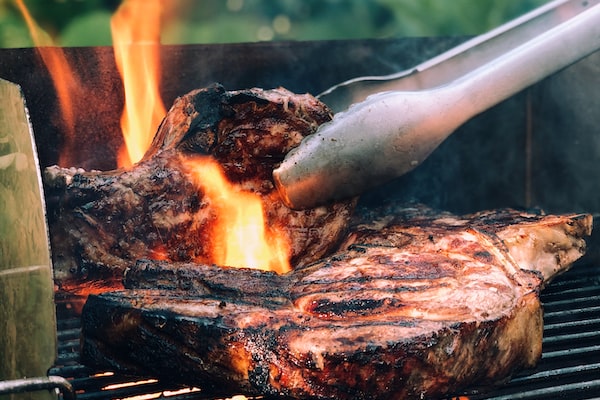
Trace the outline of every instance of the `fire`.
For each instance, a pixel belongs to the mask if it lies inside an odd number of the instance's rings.
[[[254,193],[241,190],[227,180],[220,166],[208,156],[187,161],[199,186],[210,201],[216,215],[212,235],[214,239],[214,245],[212,251],[212,262],[218,265],[261,269],[284,273],[291,270],[289,262],[290,247],[285,232],[277,227],[267,227],[261,198]]]
[[[73,103],[73,98],[75,95],[75,90],[79,85],[76,75],[69,64],[62,48],[56,46],[52,38],[45,33],[36,23],[26,7],[23,0],[16,0],[16,4],[25,21],[37,50],[47,68],[57,93],[64,125],[65,146],[66,150],[61,153],[61,158],[58,163],[61,165],[67,165],[67,160],[74,142],[75,130],[75,119]]]
[[[124,140],[124,147],[118,156],[118,167],[127,167],[140,160],[151,144],[154,134],[166,113],[159,91],[160,35],[160,21],[163,8],[163,0],[124,0],[111,19],[111,26],[116,64],[123,81],[125,100],[121,123]],[[218,265],[261,269],[284,273],[290,271],[289,257],[291,251],[288,237],[282,229],[267,226],[262,202],[259,196],[250,192],[245,192],[228,182],[219,165],[209,157],[193,161],[193,169],[199,186],[210,201],[217,220],[211,228],[215,244],[211,252],[212,262]],[[73,97],[77,94],[67,83],[74,81],[75,75],[69,65],[61,47],[37,47],[53,78],[69,135],[74,133]],[[29,27],[36,46],[54,46],[51,40],[35,23],[21,0],[16,1]],[[158,248],[151,253],[154,259],[168,260],[168,249]],[[72,79],[63,79],[66,75]]]
[[[125,97],[125,104],[121,122],[121,126],[125,144],[118,157],[118,166],[126,167],[140,160],[150,145],[158,126],[166,113],[159,91],[160,67],[160,56],[159,52],[160,36],[160,19],[162,8],[162,0],[125,0],[120,6],[111,19],[111,28],[116,64],[123,81]]]
[[[124,84],[125,103],[121,122],[124,144],[117,158],[118,167],[128,167],[141,159],[150,145],[158,126],[166,113],[159,91],[160,61],[159,47],[160,41],[160,17],[164,0],[124,0],[111,19],[111,26],[116,65]],[[68,165],[71,152],[76,145],[75,128],[74,100],[81,85],[76,75],[70,66],[62,48],[56,46],[54,42],[36,23],[27,9],[23,0],[16,0],[16,4],[24,18],[34,43],[49,72],[57,93],[61,108],[61,115],[64,121],[65,147],[60,156],[59,165]]]

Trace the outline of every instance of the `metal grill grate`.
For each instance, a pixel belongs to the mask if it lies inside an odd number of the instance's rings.
[[[175,400],[211,398],[198,393],[196,389],[187,388],[173,384],[164,384],[153,378],[132,377],[115,374],[109,371],[95,371],[90,368],[80,364],[79,359],[80,321],[71,308],[67,299],[57,299],[57,317],[58,357],[54,367],[50,369],[49,375],[63,376],[70,381],[79,400],[114,399],[135,398],[139,400],[162,398],[167,398]]]
[[[558,278],[542,292],[541,298],[544,304],[544,334],[542,359],[536,368],[519,374],[506,385],[493,391],[473,390],[463,394],[471,400],[545,399],[560,399],[579,400],[600,398],[600,266],[580,265]],[[79,345],[80,323],[71,308],[68,299],[57,298],[59,356],[55,366],[48,374],[66,377],[73,386],[79,399],[110,399],[135,397],[136,400],[163,398],[178,400],[206,399],[211,397],[196,388],[186,388],[149,378],[129,377],[102,371],[93,371],[79,363]]]
[[[492,400],[525,399],[563,399],[578,400],[600,398],[600,268],[581,265],[558,278],[542,292],[541,299],[544,305],[544,334],[542,359],[534,370],[527,371],[516,376],[505,386],[491,393],[481,394],[467,394],[471,400],[486,399]]]

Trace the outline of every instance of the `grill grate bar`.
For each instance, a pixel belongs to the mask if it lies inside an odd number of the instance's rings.
[[[75,339],[79,337],[80,332],[79,325],[77,328],[73,328],[62,330],[57,332],[57,337],[59,341],[61,341],[71,339]]]
[[[155,383],[150,384],[142,384],[118,389],[96,390],[88,391],[81,394],[77,394],[77,400],[105,399],[109,398],[116,399],[121,399],[142,394],[146,394],[161,393],[164,389],[164,387]]]
[[[487,397],[484,399],[491,400],[538,399],[571,399],[576,398],[581,400],[588,399],[597,399],[598,391],[600,388],[600,378],[588,381],[557,385],[524,391],[491,397]],[[473,397],[474,400],[478,398]]]
[[[553,369],[542,371],[537,372],[530,375],[522,376],[511,379],[512,384],[531,381],[541,379],[545,379],[558,377],[562,375],[572,374],[581,372],[600,371],[600,363],[594,363],[592,364],[586,364],[562,368]]]
[[[563,291],[556,292],[550,293],[545,293],[540,296],[542,302],[549,302],[567,299],[571,298],[591,296],[598,293],[598,286],[586,286],[584,287],[576,287],[571,289],[567,289]],[[589,281],[585,284],[589,285]]]
[[[543,343],[544,345],[562,342],[569,342],[571,345],[575,340],[592,339],[599,339],[598,342],[600,342],[600,332],[596,331],[590,331],[588,332],[582,332],[570,334],[558,335],[543,338]]]
[[[600,345],[594,345],[592,346],[586,346],[580,347],[570,348],[563,350],[551,351],[545,352],[541,355],[543,360],[555,358],[557,357],[572,356],[580,354],[584,354],[592,352],[600,352]]]
[[[556,281],[561,278],[565,275],[563,275],[544,288],[541,297],[551,297],[555,295],[560,295],[568,291],[572,291],[579,292],[584,291],[585,293],[585,288],[594,287],[596,284],[596,282],[590,281],[589,277],[581,276],[577,278],[571,276],[566,280]]]
[[[545,313],[545,317],[549,319],[554,318],[558,318],[571,317],[571,315],[574,319],[578,319],[580,314],[587,313],[595,315],[599,315],[600,310],[600,306],[589,306],[591,307],[571,309],[567,310],[550,312]]]
[[[61,342],[58,346],[58,353],[60,354],[64,354],[66,353],[75,351],[79,346],[79,341],[77,340],[70,340],[65,342]]]
[[[67,378],[71,379],[85,377],[83,376],[89,377],[91,373],[91,368],[78,364],[72,365],[66,365],[56,366],[51,368],[48,373],[50,375],[58,375]]]
[[[567,309],[571,309],[575,306],[579,308],[600,305],[600,297],[598,297],[598,293],[594,293],[594,295],[575,298],[564,299],[564,300],[547,301],[543,303],[545,312],[547,314],[552,312],[559,311]]]
[[[569,321],[570,322],[552,323],[549,324],[544,327],[545,332],[549,332],[555,330],[562,330],[567,328],[580,327],[589,327],[593,329],[598,325],[600,326],[600,318],[590,318],[592,319]]]
[[[546,295],[551,294],[555,292],[561,292],[569,288],[579,288],[586,285],[590,284],[590,277],[587,275],[591,272],[585,270],[585,267],[579,267],[573,269],[569,271],[564,275],[558,277],[548,285],[544,289]],[[562,279],[568,272],[570,278],[566,279]]]
[[[80,325],[80,321],[77,319],[70,318],[65,321],[59,319],[57,322],[57,333],[61,335],[65,335],[67,331],[69,331],[73,329],[79,329]]]

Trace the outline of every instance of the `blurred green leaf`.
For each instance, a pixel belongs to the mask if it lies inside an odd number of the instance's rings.
[[[183,23],[169,24],[163,31],[161,38],[162,43],[167,44],[217,43],[246,42],[253,42],[258,40],[257,34],[260,28],[268,24],[267,20],[256,16],[238,16],[234,15],[229,17],[206,23]]]
[[[307,40],[372,38],[416,36],[475,35],[486,31],[542,4],[548,0],[301,0],[165,0],[165,25],[162,36],[164,43],[223,43],[265,40]],[[120,4],[120,0],[24,0],[38,24],[63,45],[74,46],[93,46],[110,44],[109,18]],[[31,40],[13,0],[0,0],[0,47],[31,46]],[[285,30],[278,29],[277,21],[286,21]]]
[[[93,11],[75,18],[65,27],[60,36],[60,44],[64,46],[108,46],[112,44],[110,25],[110,19],[112,14],[105,10]]]
[[[8,14],[0,15],[0,48],[11,47],[18,48],[23,47],[32,47],[33,43],[28,30],[20,18],[16,15],[6,13]]]
[[[504,0],[500,1],[484,0],[455,0],[451,1],[433,0],[376,0],[379,4],[387,8],[393,13],[394,27],[388,27],[388,34],[392,36],[434,36],[475,35],[485,32],[542,4],[546,0]]]

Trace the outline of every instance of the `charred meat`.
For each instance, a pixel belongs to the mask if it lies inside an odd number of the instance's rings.
[[[479,213],[460,217],[420,207],[411,207],[374,221],[355,225],[337,253],[283,275],[260,271],[183,263],[141,261],[125,275],[126,290],[90,296],[82,313],[82,359],[87,364],[134,374],[151,375],[200,387],[208,393],[223,394],[285,395],[297,398],[356,399],[432,398],[460,390],[471,384],[492,384],[504,380],[517,370],[534,366],[542,353],[542,308],[538,295],[545,282],[566,269],[583,254],[592,223],[590,215],[544,215],[505,210]]]
[[[353,206],[353,201],[302,211],[291,211],[283,204],[272,182],[272,170],[283,158],[286,153],[331,116],[329,109],[310,95],[296,95],[284,89],[227,91],[221,86],[214,86],[193,91],[177,99],[160,126],[151,147],[142,160],[131,168],[105,172],[55,167],[47,168],[44,177],[53,259],[56,282],[64,289],[77,288],[84,282],[94,282],[100,286],[120,285],[123,271],[138,259],[145,258],[184,262],[211,263],[207,255],[212,239],[209,229],[215,218],[214,205],[197,186],[185,161],[196,156],[209,156],[221,165],[227,178],[241,188],[260,195],[265,205],[267,226],[277,226],[285,231],[291,245],[291,264],[301,265],[317,260],[331,250],[345,231]]]

